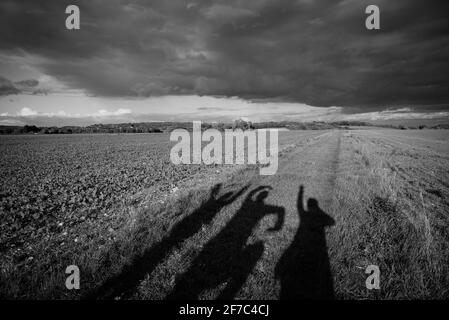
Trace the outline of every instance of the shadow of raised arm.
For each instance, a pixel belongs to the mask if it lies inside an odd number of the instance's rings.
[[[305,212],[304,207],[303,201],[304,197],[304,189],[303,185],[301,185],[299,190],[297,200],[297,204],[298,214],[301,215]]]

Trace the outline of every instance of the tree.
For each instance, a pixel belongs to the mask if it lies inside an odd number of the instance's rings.
[[[37,127],[33,125],[31,125],[33,126],[25,125],[23,129],[23,132],[26,133],[36,133],[40,131],[41,130]]]
[[[250,121],[246,121],[242,119],[238,119],[236,120],[235,120],[233,125],[233,129],[238,129],[247,130],[254,129],[254,127]]]

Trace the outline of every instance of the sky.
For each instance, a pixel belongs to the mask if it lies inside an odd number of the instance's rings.
[[[87,0],[81,1],[1,0],[0,8],[0,125],[86,125],[96,123],[155,121],[231,121],[240,117],[255,121],[328,121],[349,120],[378,121],[407,119],[424,120],[449,118],[449,0],[394,0],[253,0],[203,0],[151,0]],[[365,26],[365,7],[375,3],[380,9],[380,30],[367,30]],[[79,6],[81,14],[81,29],[67,30],[65,8],[71,4]]]

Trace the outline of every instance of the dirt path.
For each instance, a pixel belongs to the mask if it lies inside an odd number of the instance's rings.
[[[266,177],[260,176],[253,181],[250,187],[250,191],[261,186],[268,186],[272,187],[264,203],[270,205],[285,208],[285,221],[282,229],[272,233],[265,231],[275,224],[273,217],[262,221],[256,233],[264,243],[265,247],[263,257],[259,261],[253,273],[249,278],[248,285],[241,293],[241,298],[259,298],[263,299],[278,298],[281,291],[279,277],[275,275],[276,263],[281,260],[283,252],[297,245],[295,238],[297,234],[300,222],[297,205],[300,186],[304,186],[303,202],[307,211],[307,200],[313,198],[317,200],[319,208],[332,217],[332,201],[338,167],[338,159],[340,150],[341,132],[329,132],[314,139],[308,144],[297,149],[280,161],[279,170],[276,175]],[[300,282],[301,280],[294,276],[290,280]],[[302,266],[297,266],[297,272],[305,272],[300,270]],[[316,250],[320,251],[325,248],[318,248],[312,243]],[[265,282],[264,287],[257,284]],[[311,275],[304,274],[298,277]]]
[[[304,195],[304,199],[311,197],[316,198],[324,211],[329,212],[332,208],[332,194],[335,183],[340,145],[340,133],[336,132],[330,132],[315,138],[308,145],[298,148],[286,157],[280,160],[278,172],[272,176],[259,176],[251,182],[250,190],[254,189],[261,186],[270,186],[273,188],[270,192],[265,202],[270,204],[284,207],[286,211],[286,221],[285,225],[297,224],[296,214],[297,198],[300,185],[304,185],[305,189]]]

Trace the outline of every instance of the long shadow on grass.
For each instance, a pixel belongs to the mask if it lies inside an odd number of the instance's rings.
[[[100,287],[87,295],[84,299],[110,299],[116,297],[127,298],[133,293],[136,287],[145,276],[153,271],[158,264],[175,248],[188,238],[196,234],[205,224],[209,224],[220,210],[225,206],[233,202],[247,190],[247,186],[236,192],[228,192],[217,198],[221,188],[221,184],[217,184],[213,188],[208,199],[203,205],[174,226],[169,235],[150,248],[142,255],[134,258],[131,264],[124,267],[121,273],[110,278]]]
[[[317,199],[311,198],[307,200],[307,212],[303,206],[304,189],[301,185],[298,195],[297,204],[298,213],[300,218],[300,225],[292,243],[283,254],[275,269],[276,277],[280,279],[281,285],[280,299],[334,299],[334,293],[333,283],[329,260],[325,235],[325,227],[334,225],[335,221],[328,215],[319,208]]]
[[[247,246],[247,241],[260,220],[266,215],[273,214],[277,216],[276,225],[268,230],[275,231],[282,229],[285,213],[284,208],[265,204],[265,200],[271,187],[261,186],[249,192],[241,207],[234,215],[226,226],[212,239],[205,245],[203,249],[191,264],[189,268],[178,280],[173,291],[168,295],[167,300],[197,299],[203,291],[215,288],[220,285],[226,283],[225,287],[219,295],[218,299],[233,299],[264,252],[264,246],[262,240]],[[257,194],[256,199],[252,198]]]

